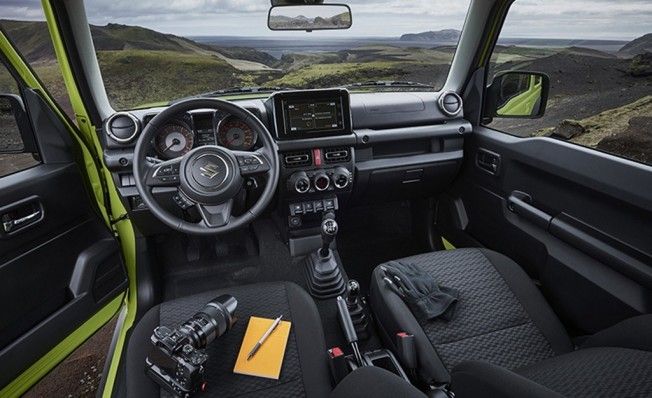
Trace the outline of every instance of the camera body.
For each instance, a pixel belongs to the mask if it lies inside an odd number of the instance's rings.
[[[159,385],[174,395],[185,398],[189,397],[194,393],[205,388],[204,373],[205,365],[209,358],[205,349],[212,341],[223,334],[231,328],[236,320],[233,314],[237,306],[237,300],[231,295],[222,295],[212,300],[201,310],[174,330],[164,326],[159,326],[155,328],[151,337],[151,341],[154,346],[146,360],[146,373]]]
[[[197,349],[188,342],[189,339],[177,330],[172,330],[164,326],[158,326],[150,339],[155,346],[146,360],[146,368],[149,375],[160,385],[175,395],[182,397],[188,397],[202,387],[204,371],[204,366],[208,359],[208,356],[203,349]]]

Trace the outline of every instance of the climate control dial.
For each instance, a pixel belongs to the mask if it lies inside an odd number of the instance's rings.
[[[352,175],[350,171],[344,167],[340,166],[335,169],[332,175],[333,184],[336,188],[341,189],[346,188],[350,183],[352,179]]]
[[[303,194],[309,191],[311,186],[310,181],[305,171],[300,171],[292,174],[288,181],[288,188],[290,191],[294,191],[298,193]]]

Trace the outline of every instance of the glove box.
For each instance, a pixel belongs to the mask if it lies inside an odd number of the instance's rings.
[[[446,189],[455,177],[460,167],[462,159],[462,151],[456,151],[451,153],[438,153],[388,159],[372,160],[356,164],[356,182],[354,194],[354,201],[363,203],[383,201],[408,199],[431,196]]]

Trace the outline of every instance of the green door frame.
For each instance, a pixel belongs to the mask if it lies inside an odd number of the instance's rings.
[[[95,127],[91,122],[72,71],[54,9],[55,0],[41,0],[52,42],[77,122],[77,127],[69,120],[34,72],[13,45],[4,32],[0,31],[0,50],[7,62],[25,87],[37,91],[51,107],[66,127],[81,153],[83,162],[80,166],[91,186],[91,191],[104,222],[114,233],[120,245],[129,281],[127,293],[115,298],[94,314],[84,323],[0,391],[1,397],[18,397],[23,394],[112,318],[121,310],[117,331],[114,337],[113,352],[107,354],[111,358],[109,369],[105,371],[104,389],[101,396],[110,397],[112,392],[122,351],[126,340],[127,332],[134,322],[136,311],[136,255],[135,232],[130,220],[126,217],[127,211],[122,203],[111,174],[104,164],[101,144]]]

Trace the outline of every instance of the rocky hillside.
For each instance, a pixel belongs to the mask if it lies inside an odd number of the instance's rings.
[[[443,29],[445,30],[423,32],[419,33],[415,33],[403,34],[400,38],[401,41],[412,41],[427,42],[450,43],[456,43],[459,38],[461,33],[459,30],[451,29]]]
[[[195,45],[201,49],[201,45],[177,36],[161,33],[141,27],[115,24],[109,24],[105,26],[90,25],[96,51],[135,50],[133,49],[190,52],[189,46]],[[30,63],[54,58],[50,37],[45,22],[0,20],[0,23]]]
[[[604,111],[596,115],[580,120],[565,120],[553,129],[542,131],[541,135],[550,135],[565,139],[579,144],[600,149],[611,153],[622,154],[629,158],[646,163],[652,163],[652,136],[650,132],[652,128],[652,96],[646,96],[632,103],[616,108]]]
[[[178,52],[185,54],[217,56],[239,70],[253,71],[258,70],[270,70],[268,66],[274,58],[254,49],[225,48],[198,43],[189,39],[170,34],[166,34],[142,27],[117,24],[108,24],[104,26],[90,25],[92,35],[95,48],[97,52],[134,50]],[[45,22],[22,21],[0,20],[0,24],[14,41],[29,62],[40,62],[54,59],[54,54],[50,41],[50,37]]]
[[[652,52],[652,33],[649,33],[628,43],[621,48],[618,52],[618,56],[628,57],[632,57],[636,55],[641,54],[648,52]]]

